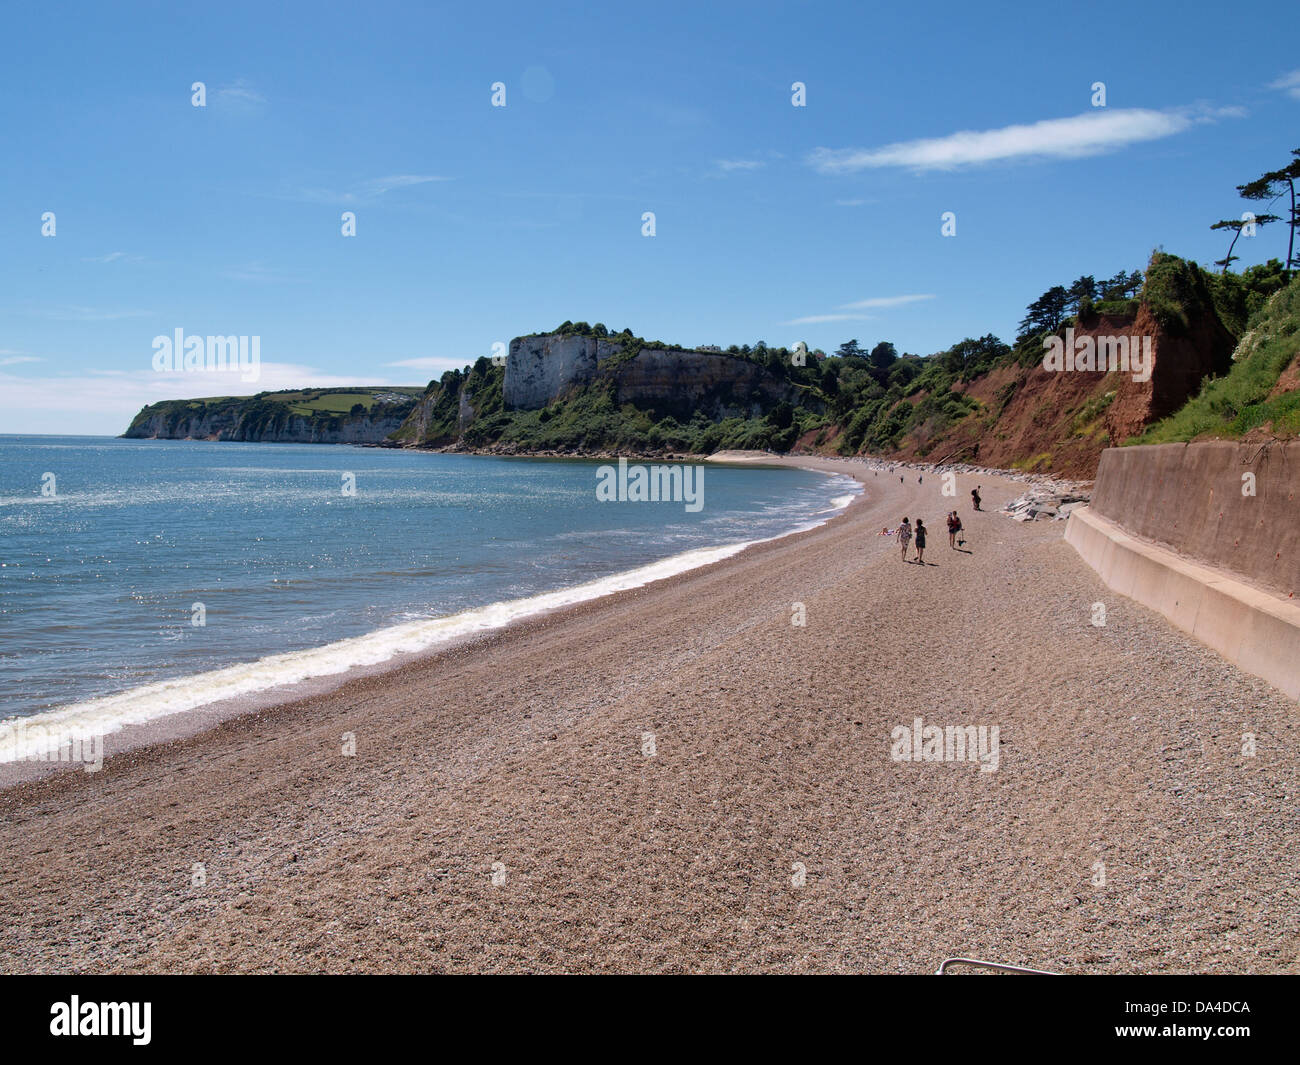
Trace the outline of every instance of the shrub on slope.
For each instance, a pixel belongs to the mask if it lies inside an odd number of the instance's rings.
[[[1270,426],[1276,436],[1300,435],[1300,389],[1278,385],[1284,371],[1296,358],[1300,343],[1300,275],[1285,288],[1275,293],[1250,319],[1234,353],[1234,363],[1227,375],[1205,381],[1199,394],[1172,415],[1156,423],[1129,443],[1147,444],[1185,442],[1205,437],[1237,438],[1259,427]]]

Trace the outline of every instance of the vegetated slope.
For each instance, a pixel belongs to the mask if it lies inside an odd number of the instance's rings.
[[[463,370],[449,371],[431,385],[393,441],[409,446],[486,450],[502,453],[707,452],[729,448],[789,450],[802,429],[797,416],[809,422],[821,417],[824,409],[812,365],[799,366],[785,348],[690,349],[636,337],[628,330],[611,335],[602,324],[566,323],[554,332],[515,338],[502,365],[483,357]]]
[[[831,357],[766,346],[689,349],[569,321],[555,331],[516,338],[506,359],[478,361],[431,384],[392,442],[405,446],[484,450],[502,453],[705,453],[734,448],[965,462],[1091,478],[1103,449],[1121,443],[1182,406],[1208,376],[1225,374],[1244,323],[1284,281],[1277,262],[1239,274],[1213,275],[1173,255],[1155,253],[1146,272],[1121,273],[1102,285],[1083,277],[1070,291],[1058,286],[1034,303],[1014,347],[991,335],[966,339],[933,356],[898,355],[887,341],[866,352],[852,340]],[[1053,372],[1043,368],[1044,340],[1070,329],[1075,340],[1124,337],[1136,353],[1150,350],[1150,373],[1098,370]],[[1056,293],[1055,309],[1044,317],[1041,305]]]
[[[1288,286],[1275,294],[1251,317],[1233,355],[1232,366],[1226,374],[1205,381],[1198,393],[1176,412],[1148,427],[1133,443],[1187,442],[1200,439],[1293,438],[1300,434],[1300,276],[1295,277]]]
[[[799,449],[853,453],[863,450],[890,457],[1027,469],[1075,477],[1092,477],[1103,449],[1123,442],[1181,406],[1206,376],[1226,372],[1237,335],[1252,306],[1261,305],[1268,290],[1281,284],[1280,264],[1274,263],[1251,274],[1216,276],[1174,256],[1156,253],[1149,264],[1139,299],[1099,302],[1083,301],[1075,317],[1062,320],[1056,329],[1023,332],[1013,349],[991,336],[967,340],[925,360],[910,379],[898,375],[903,359],[883,387],[878,383],[857,401],[856,410],[800,440]],[[1052,372],[1043,368],[1045,337],[1066,335],[1067,327],[1075,338],[1125,337],[1140,347],[1150,337],[1151,373],[1148,381],[1135,380],[1134,372]]]
[[[380,443],[400,428],[424,390],[408,386],[372,386],[263,392],[252,396],[163,401],[143,407],[122,436],[132,438],[187,439],[298,443]]]

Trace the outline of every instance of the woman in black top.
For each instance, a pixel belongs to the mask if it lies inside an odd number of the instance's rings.
[[[923,555],[926,544],[926,530],[922,521],[918,519],[915,530],[915,538],[918,564],[924,565]]]

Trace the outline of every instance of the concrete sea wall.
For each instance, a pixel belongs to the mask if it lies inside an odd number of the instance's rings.
[[[1091,505],[1071,513],[1065,537],[1110,588],[1157,611],[1244,670],[1263,678],[1293,698],[1300,699],[1300,608],[1292,594],[1300,580],[1297,493],[1300,488],[1300,446],[1211,442],[1113,449],[1103,452]]]
[[[1195,560],[1221,566],[1286,596],[1300,591],[1300,443],[1263,445],[1232,442],[1208,442],[1107,449],[1102,455],[1091,503],[1092,510],[1140,537],[1149,538]]]

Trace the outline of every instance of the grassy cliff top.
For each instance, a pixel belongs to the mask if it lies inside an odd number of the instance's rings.
[[[290,408],[291,413],[304,416],[319,413],[347,413],[359,402],[367,411],[377,403],[390,404],[403,403],[419,398],[425,390],[423,386],[358,386],[352,387],[283,390],[274,392],[263,392],[246,396],[223,396],[168,400],[147,405],[140,414],[178,406],[192,410],[207,406],[219,407],[260,401],[284,404]]]
[[[196,418],[211,418],[236,424],[261,425],[281,423],[291,417],[327,422],[351,416],[378,414],[404,416],[417,404],[425,388],[414,386],[366,386],[284,390],[245,396],[228,396],[167,400],[147,405],[136,414],[124,435],[131,436],[143,426],[159,421],[170,429]]]
[[[1170,416],[1154,424],[1130,443],[1142,444],[1172,443],[1214,438],[1234,439],[1257,429],[1279,437],[1300,436],[1300,365],[1300,275],[1284,288],[1272,295],[1250,318],[1234,352],[1232,369],[1224,376],[1205,381],[1199,394]]]

